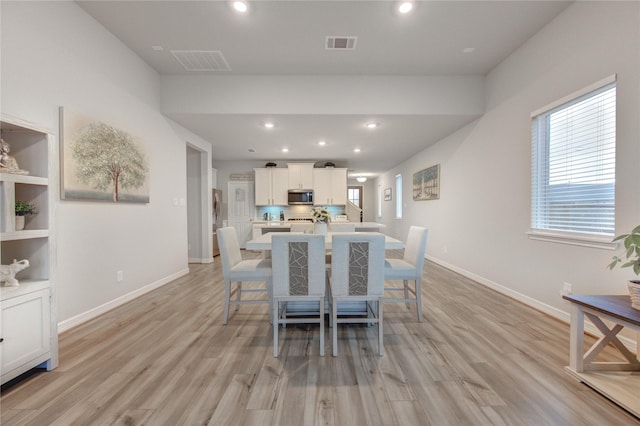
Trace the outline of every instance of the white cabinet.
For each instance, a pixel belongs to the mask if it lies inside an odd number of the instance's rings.
[[[0,303],[2,328],[1,359],[2,383],[12,379],[51,358],[51,351],[50,302],[48,281],[36,282],[21,283],[22,290],[14,292],[13,297],[4,297]]]
[[[287,168],[255,168],[255,202],[256,206],[273,205],[279,205],[283,206],[288,204],[288,192],[289,176]]]
[[[314,163],[288,163],[289,179],[288,189],[313,189],[314,181],[313,177]]]
[[[28,259],[30,266],[17,274],[19,287],[0,287],[0,340],[2,384],[31,369],[42,364],[48,369],[56,368],[58,361],[57,346],[57,320],[55,306],[55,276],[54,201],[58,195],[57,154],[54,136],[49,132],[17,119],[2,115],[0,121],[1,138],[10,145],[12,155],[20,168],[29,171],[28,175],[0,173],[0,242],[1,264],[7,265],[16,260]],[[26,217],[26,224],[24,230],[15,230],[15,201],[25,201],[35,205],[38,214]]]
[[[314,179],[314,205],[346,205],[347,199],[347,169],[335,168],[318,168],[313,169]]]

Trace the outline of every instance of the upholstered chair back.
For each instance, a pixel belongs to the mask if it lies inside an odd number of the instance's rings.
[[[384,251],[385,239],[384,234],[364,232],[344,235],[334,234],[332,238],[332,263],[331,270],[332,278],[331,282],[332,292],[335,297],[352,296],[382,296],[384,291]]]

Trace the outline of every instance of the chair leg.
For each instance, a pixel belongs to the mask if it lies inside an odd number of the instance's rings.
[[[416,302],[417,308],[417,313],[419,322],[423,322],[422,308],[421,299],[421,279],[419,278],[415,280],[415,282]]]
[[[224,306],[223,321],[223,325],[226,325],[228,322],[229,307],[230,301],[230,287],[231,283],[229,281],[225,280],[225,293]]]
[[[319,302],[320,318],[319,317],[320,327],[320,356],[324,356],[325,354],[325,349],[324,326],[324,297],[322,297]]]
[[[240,282],[237,282],[237,288],[236,301],[239,302],[241,301],[242,283],[241,280]],[[238,311],[239,309],[240,304],[236,304],[235,311]]]
[[[335,299],[333,299],[332,302],[332,313],[331,311],[333,327],[332,332],[332,346],[333,354],[334,358],[338,354],[337,347],[337,331],[338,327],[337,318],[337,310],[336,303],[337,303]]]
[[[274,321],[273,322],[273,354],[274,358],[278,358],[278,335],[279,331],[278,310],[278,304],[279,304],[276,300],[273,304],[272,313]]]
[[[410,309],[410,305],[408,301],[409,297],[409,295],[408,280],[403,280],[404,290],[404,296],[405,302],[407,309]]]
[[[383,300],[384,299],[380,298],[377,304],[378,312],[377,316],[378,320],[378,330],[379,348],[379,352],[380,356],[384,356],[383,335]]]

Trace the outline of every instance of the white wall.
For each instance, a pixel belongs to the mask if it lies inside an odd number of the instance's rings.
[[[159,112],[159,76],[73,2],[46,2],[1,2],[1,91],[0,106],[2,113],[35,123],[58,134],[58,107],[63,106],[97,118],[144,139],[149,144],[150,188],[150,203],[145,205],[65,201],[57,202],[57,270],[58,316],[63,330],[137,294],[187,272],[187,229],[186,206],[173,206],[173,198],[186,198],[186,141],[203,146],[208,144],[165,118]],[[116,284],[116,273],[119,269],[124,272],[124,281]]]
[[[640,223],[640,184],[636,172],[640,154],[639,103],[640,35],[639,30],[640,2],[576,2],[511,55],[487,76],[486,113],[479,119],[386,173],[379,180],[383,187],[394,187],[394,176],[402,172],[404,183],[405,217],[401,222],[394,219],[394,203],[383,202],[384,221],[393,235],[405,239],[409,224],[419,224],[429,228],[428,257],[561,318],[567,319],[568,306],[559,298],[563,282],[573,283],[573,293],[596,294],[625,294],[625,281],[633,276],[629,270],[611,272],[605,269],[613,251],[529,240],[526,235],[530,221],[530,112],[611,74],[618,74],[617,173],[616,227],[619,234]],[[441,196],[440,200],[414,202],[411,198],[410,185],[413,173],[439,162],[441,166]]]

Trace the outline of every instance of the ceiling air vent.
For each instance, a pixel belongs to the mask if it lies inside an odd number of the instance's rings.
[[[353,36],[326,36],[325,48],[328,50],[354,50],[356,46],[357,37]]]
[[[171,52],[174,56],[184,67],[187,71],[232,71],[228,64],[221,51],[189,50],[171,50]]]

